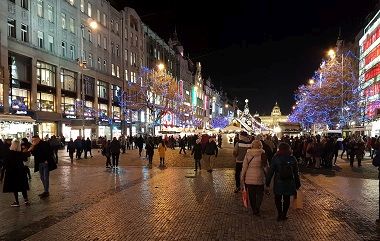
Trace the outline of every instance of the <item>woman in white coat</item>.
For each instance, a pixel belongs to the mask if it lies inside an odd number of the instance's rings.
[[[248,149],[243,162],[243,166],[241,176],[241,183],[244,183],[249,196],[250,204],[253,211],[253,215],[260,216],[260,208],[263,198],[264,192],[265,176],[265,172],[268,167],[267,159],[265,155],[265,151],[263,150],[263,146],[260,140],[254,140],[252,143],[252,148]]]

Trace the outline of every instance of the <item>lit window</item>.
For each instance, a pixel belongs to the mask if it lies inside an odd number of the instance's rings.
[[[56,67],[54,66],[43,62],[37,61],[37,83],[43,85],[54,87],[55,87],[56,75]]]
[[[16,27],[16,21],[13,19],[8,19],[8,37],[11,37],[16,38],[16,30],[15,25]]]
[[[101,10],[97,9],[97,22],[100,23],[100,17],[101,19],[100,15],[100,11]]]
[[[22,24],[21,25],[21,41],[26,42],[30,41],[29,40],[28,29],[28,25]]]
[[[107,49],[107,39],[108,38],[104,37],[104,47],[103,45],[104,49]]]
[[[124,52],[125,61],[127,62],[128,60],[128,51],[126,48]]]
[[[43,0],[37,0],[37,14],[39,17],[43,17]]]
[[[69,4],[71,4],[73,6],[75,4],[75,0],[68,0]]]
[[[98,66],[98,69],[101,70],[102,69],[101,62],[101,58],[98,58],[97,62]]]
[[[40,48],[44,48],[44,35],[42,31],[38,31],[37,38],[38,36],[38,47]]]
[[[120,71],[119,66],[116,66],[116,75],[119,79],[120,77]]]
[[[115,24],[115,31],[118,35],[119,30],[119,26],[117,21]]]
[[[91,3],[88,3],[88,12],[87,13],[89,17],[92,17],[92,13],[91,10],[92,6]]]
[[[111,72],[112,76],[115,76],[115,68],[114,64],[111,64]]]
[[[125,79],[127,82],[129,78],[128,77],[128,70],[125,70]]]
[[[81,0],[80,5],[81,12],[84,12],[84,0]]]
[[[103,24],[106,28],[107,24],[107,19],[106,14],[103,13]]]
[[[37,94],[37,105],[39,110],[42,111],[54,112],[55,110],[55,100],[54,102],[55,96],[52,94],[51,94],[39,92]]]
[[[104,99],[108,99],[108,86],[106,82],[101,81],[97,81],[98,89],[98,97]]]

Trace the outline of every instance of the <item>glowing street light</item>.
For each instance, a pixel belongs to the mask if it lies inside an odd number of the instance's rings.
[[[331,59],[335,59],[336,55],[336,52],[332,49],[330,49],[327,54],[328,54],[328,55]]]
[[[161,71],[165,69],[165,65],[161,63],[157,65],[158,69]]]
[[[308,83],[311,85],[313,85],[315,83],[314,79],[309,79]]]

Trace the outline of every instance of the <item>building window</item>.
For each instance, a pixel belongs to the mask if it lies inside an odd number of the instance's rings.
[[[61,97],[61,109],[63,114],[68,115],[74,115],[76,114],[75,109],[75,100],[74,98],[66,97]]]
[[[94,117],[93,104],[93,102],[89,101],[85,101],[85,109],[84,107],[85,111],[84,116],[89,117]]]
[[[37,83],[43,85],[48,86],[55,87],[56,75],[56,67],[54,66],[43,62],[37,61]]]
[[[103,60],[103,69],[106,73],[107,71],[107,61],[105,60]]]
[[[101,62],[101,58],[98,58],[97,61],[98,69],[101,70],[102,69]]]
[[[107,19],[106,14],[103,13],[103,24],[106,28],[107,24]]]
[[[70,45],[70,59],[75,60],[75,46],[74,45]]]
[[[21,0],[21,7],[25,9],[28,9],[28,0]]]
[[[115,67],[113,63],[111,65],[111,72],[112,76],[115,76]]]
[[[53,7],[50,5],[47,6],[48,17],[48,21],[53,22],[54,22],[53,19]]]
[[[99,117],[102,118],[107,117],[108,115],[108,106],[105,104],[101,104],[97,105],[99,106]]]
[[[95,84],[95,79],[91,77],[84,75],[83,80],[84,78],[85,88],[85,94],[89,96],[94,96]]]
[[[64,41],[63,40],[61,46],[62,44],[62,57],[66,57],[66,55],[67,43]]]
[[[65,90],[73,92],[77,91],[76,90],[76,86],[77,80],[76,82],[77,77],[76,73],[65,69],[61,69],[60,78],[62,89]]]
[[[101,81],[97,81],[98,89],[98,97],[104,99],[108,99],[108,87],[106,82]]]
[[[116,54],[119,58],[120,54],[119,49],[119,45],[116,45]]]
[[[130,52],[130,64],[132,67],[133,63],[133,52]]]
[[[92,55],[90,52],[88,55],[88,63],[89,67],[93,67],[93,60]]]
[[[81,12],[84,12],[84,0],[81,0],[80,5]]]
[[[69,22],[70,26],[70,32],[75,33],[74,23],[74,19],[72,18],[70,18],[70,24]]]
[[[92,7],[91,3],[88,3],[88,12],[87,13],[89,17],[92,17],[92,9],[91,11]]]
[[[75,0],[68,0],[69,4],[73,6],[74,6],[75,2]]]
[[[54,112],[55,110],[55,103],[54,105],[55,96],[52,94],[51,94],[39,92],[37,94],[37,105],[39,110],[42,111]]]
[[[115,24],[115,31],[118,35],[119,31],[119,26],[117,21]]]
[[[119,120],[120,118],[121,108],[117,106],[112,106],[113,110],[112,109],[113,113],[113,119]]]
[[[54,48],[54,38],[52,36],[48,35],[49,50],[51,52],[53,52]]]
[[[28,110],[29,108],[29,97],[30,93],[28,90],[16,88],[12,88],[11,90],[10,101],[11,108],[17,110]]]
[[[62,29],[66,29],[66,14],[65,13],[61,13],[61,23]]]
[[[131,71],[131,81],[132,83],[136,83],[137,82],[136,77],[136,73]]]
[[[97,18],[96,19],[99,24],[101,19],[99,18],[101,18],[100,14],[100,10],[98,8],[97,11]]]
[[[37,38],[38,36],[38,47],[40,48],[44,48],[44,35],[42,31],[38,31]]]
[[[128,51],[129,50],[125,49],[124,54],[125,61],[128,62]]]
[[[43,0],[37,0],[37,13],[38,17],[43,17]]]
[[[92,38],[92,34],[91,30],[88,30],[88,36],[89,42],[93,43],[91,42],[93,42]]]
[[[101,44],[101,34],[98,34],[97,37],[97,44],[100,48]]]
[[[129,78],[128,77],[128,70],[125,70],[125,79],[127,82]]]
[[[103,46],[106,51],[107,47],[107,38],[106,37],[102,38],[104,39],[104,46]]]
[[[28,26],[24,24],[21,24],[21,40],[24,42],[28,42]]]
[[[113,26],[114,21],[115,20],[111,19],[110,24],[110,30],[113,31],[114,31]]]
[[[16,30],[15,25],[16,27],[16,21],[13,19],[9,19],[8,17],[8,37],[11,37],[16,38]]]
[[[120,77],[120,70],[119,66],[116,66],[116,75],[119,79]]]

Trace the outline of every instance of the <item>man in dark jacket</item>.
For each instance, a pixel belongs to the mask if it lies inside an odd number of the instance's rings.
[[[148,159],[150,168],[152,165],[153,158],[154,152],[154,146],[153,139],[152,137],[148,137],[146,143],[146,152]]]
[[[193,148],[192,151],[191,155],[194,155],[195,164],[195,168],[194,171],[197,171],[199,166],[199,170],[201,170],[201,164],[200,162],[202,158],[202,151],[201,140],[197,138],[196,143]]]
[[[209,140],[210,141],[206,143],[204,151],[205,157],[205,163],[208,164],[209,170],[208,168],[208,172],[212,173],[211,172],[213,171],[213,164],[212,156],[216,155],[215,156],[215,158],[217,157],[218,153],[218,149],[215,141],[214,138],[210,137]]]
[[[119,160],[121,146],[120,141],[115,137],[114,137],[110,145],[110,150],[112,158],[112,164],[114,168],[118,168],[118,164]]]
[[[87,159],[87,152],[89,152],[92,159],[92,156],[93,158],[91,151],[91,147],[92,143],[90,139],[89,138],[88,136],[85,142],[84,151],[84,158]]]
[[[44,187],[44,192],[38,195],[42,198],[50,196],[49,195],[49,171],[52,170],[56,169],[57,166],[53,157],[53,154],[51,149],[49,143],[42,141],[38,135],[36,135],[32,137],[32,146],[30,147],[28,151],[31,151],[34,157],[34,162],[35,164],[34,171],[40,173],[40,178]]]
[[[140,135],[138,139],[137,137],[137,144],[136,142],[138,149],[139,147],[139,156],[141,157],[142,150],[143,148],[144,140],[142,136]]]
[[[72,138],[70,138],[70,142],[69,140],[67,147],[67,152],[69,152],[69,156],[71,160],[71,163],[73,163],[73,155],[75,151],[76,148],[74,142]]]
[[[74,142],[76,150],[76,159],[81,159],[81,155],[83,148],[82,141],[80,136],[78,136],[76,140]]]

